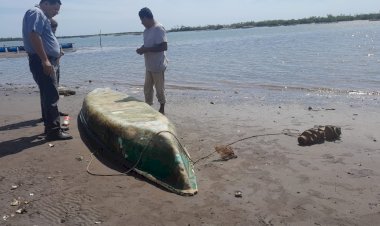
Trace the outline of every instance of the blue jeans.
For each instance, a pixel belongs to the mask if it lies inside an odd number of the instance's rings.
[[[57,71],[56,59],[49,57],[50,62],[51,62],[55,69],[53,75],[46,75],[43,71],[42,63],[38,55],[34,54],[29,54],[29,64],[30,70],[33,75],[33,77],[39,88],[40,92],[41,106],[42,116],[47,134],[51,133],[58,132],[60,128],[60,120],[58,108],[59,93],[58,92],[57,86],[56,69]]]

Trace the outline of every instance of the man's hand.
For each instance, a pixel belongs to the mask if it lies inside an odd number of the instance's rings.
[[[54,73],[54,69],[53,64],[52,66],[49,60],[46,61],[42,62],[43,69],[44,73],[45,74],[49,76],[53,75]]]
[[[136,54],[137,53],[141,55],[145,53],[145,47],[141,46],[143,47],[141,47],[136,50]]]

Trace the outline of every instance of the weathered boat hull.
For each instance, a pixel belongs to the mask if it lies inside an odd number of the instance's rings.
[[[82,109],[79,117],[80,121],[85,127],[91,133],[111,152],[116,154],[134,167],[133,170],[152,181],[176,193],[183,195],[193,195],[197,193],[197,184],[192,162],[189,155],[176,138],[174,125],[163,115],[159,113],[147,104],[125,94],[108,89],[96,89],[87,95],[83,103]]]

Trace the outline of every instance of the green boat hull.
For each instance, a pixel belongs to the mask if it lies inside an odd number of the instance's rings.
[[[155,110],[145,103],[125,94],[108,89],[95,89],[85,97],[79,118],[81,123],[102,145],[106,147],[106,151],[110,151],[129,163],[135,172],[160,185],[178,194],[185,195],[193,195],[197,193],[197,184],[192,162],[188,153],[185,148],[181,145],[176,137],[175,127],[166,117]]]

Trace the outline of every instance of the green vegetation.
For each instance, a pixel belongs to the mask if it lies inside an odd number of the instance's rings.
[[[332,23],[345,21],[364,20],[369,20],[371,21],[380,20],[380,13],[373,13],[371,14],[363,14],[352,16],[348,15],[341,15],[337,16],[327,15],[327,17],[312,17],[300,19],[282,20],[271,20],[256,22],[253,21],[249,22],[236,23],[228,25],[212,25],[193,27],[186,26],[182,26],[169,30],[169,32],[190,31],[209,30],[232,29],[259,27],[287,26],[301,24],[324,23]]]

